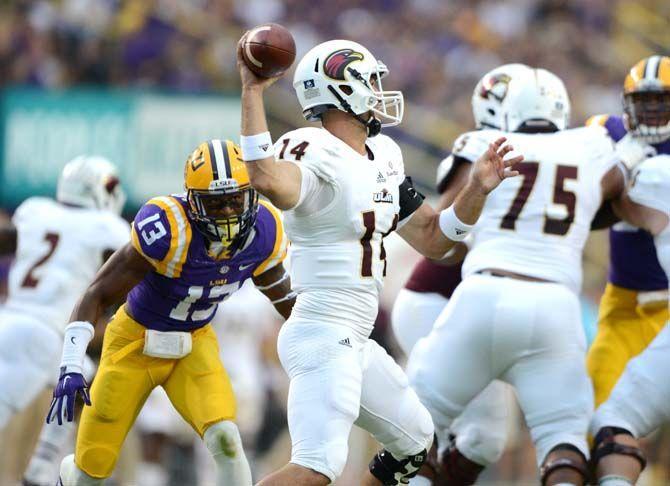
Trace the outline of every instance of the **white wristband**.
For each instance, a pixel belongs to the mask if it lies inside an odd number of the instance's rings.
[[[473,227],[475,225],[469,225],[462,222],[457,216],[452,205],[441,211],[439,217],[439,225],[441,230],[446,237],[453,241],[463,241],[467,236]]]
[[[240,136],[240,145],[242,152],[242,157],[245,162],[248,162],[263,159],[274,156],[274,147],[269,130],[265,132],[250,136]]]
[[[94,329],[91,323],[84,321],[74,321],[66,326],[64,334],[64,343],[61,362],[61,368],[65,367],[68,372],[74,372],[83,373],[83,364],[88,344],[92,340],[94,333]]]

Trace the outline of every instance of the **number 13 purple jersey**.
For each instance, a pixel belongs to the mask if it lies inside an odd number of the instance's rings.
[[[212,319],[218,304],[237,290],[246,279],[260,274],[282,262],[285,257],[288,243],[282,225],[278,210],[264,201],[260,201],[256,222],[245,246],[230,258],[215,258],[208,253],[205,237],[197,231],[187,214],[187,202],[183,194],[150,199],[138,212],[132,226],[132,244],[155,268],[128,294],[127,304],[133,317],[147,328],[162,331],[190,331],[204,326]]]

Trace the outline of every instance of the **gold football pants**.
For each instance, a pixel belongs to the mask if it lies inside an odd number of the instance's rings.
[[[624,370],[628,361],[643,351],[655,337],[669,319],[667,301],[660,301],[642,306],[638,304],[638,292],[613,285],[608,283],[600,303],[597,333],[587,355],[587,367],[594,386],[596,408],[606,400]]]
[[[162,386],[176,409],[201,437],[209,425],[224,420],[233,420],[236,412],[235,399],[229,378],[220,360],[218,342],[210,324],[192,332],[192,352],[181,359],[166,359],[150,357],[142,354],[145,328],[131,318],[122,306],[106,328],[100,365],[91,389],[91,406],[85,406],[81,418],[76,442],[75,459],[77,466],[89,475],[96,478],[106,478],[112,474],[122,444],[150,392],[157,386]]]

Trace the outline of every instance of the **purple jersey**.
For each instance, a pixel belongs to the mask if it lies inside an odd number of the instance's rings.
[[[609,281],[615,285],[628,289],[642,291],[664,290],[668,288],[668,281],[665,274],[658,261],[654,244],[653,237],[647,232],[622,222],[614,225],[609,231],[610,255]],[[618,141],[626,135],[627,131],[622,118],[618,116],[611,116],[601,115],[592,118],[593,123],[598,123],[604,126],[613,140]],[[653,145],[656,149],[658,154],[670,154],[670,141],[666,141],[660,144]]]
[[[127,295],[127,306],[134,319],[147,328],[162,331],[190,331],[206,325],[212,318],[219,303],[237,290],[246,279],[260,274],[280,263],[285,257],[288,243],[284,233],[278,210],[263,201],[259,205],[257,219],[245,246],[232,256],[217,258],[209,254],[205,238],[196,228],[188,216],[186,198],[180,194],[167,197],[157,197],[147,202],[136,215],[132,229],[132,245],[155,267]]]

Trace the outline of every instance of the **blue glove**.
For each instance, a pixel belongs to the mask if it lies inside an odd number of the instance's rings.
[[[67,367],[61,367],[61,372],[59,380],[53,394],[53,398],[51,404],[46,420],[47,424],[57,419],[61,426],[65,417],[69,423],[74,420],[74,409],[77,393],[81,393],[86,405],[91,405],[89,393],[89,387],[83,375],[78,372],[67,372]]]

